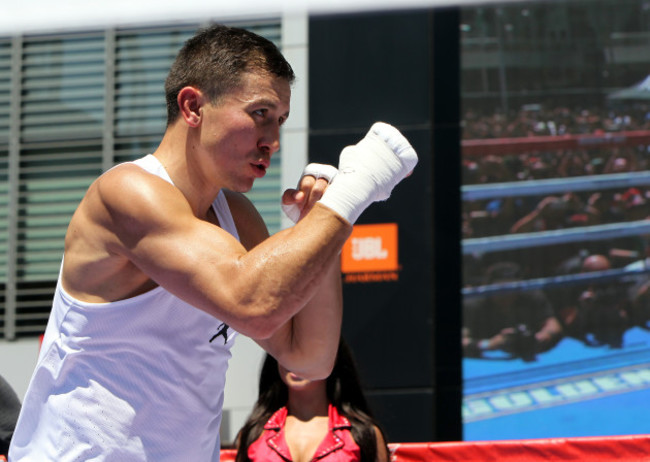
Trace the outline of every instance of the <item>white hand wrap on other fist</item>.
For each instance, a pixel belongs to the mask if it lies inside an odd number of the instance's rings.
[[[326,179],[330,184],[339,171],[335,166],[325,164],[311,163],[305,167],[298,182],[298,188],[300,188],[300,181],[306,176],[312,176],[317,180],[321,178]],[[289,204],[289,205],[282,203],[281,205],[282,209],[287,217],[296,223],[300,217],[301,211],[299,207],[295,204]]]
[[[338,174],[336,178],[330,185],[319,202],[333,210],[347,220],[350,224],[354,224],[360,215],[371,203],[388,199],[395,185],[411,173],[418,161],[417,154],[403,135],[395,127],[378,121],[371,128],[365,137],[355,145],[344,148],[340,156]]]

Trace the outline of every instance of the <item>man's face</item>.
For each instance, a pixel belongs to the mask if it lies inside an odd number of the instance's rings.
[[[201,151],[206,153],[211,165],[201,167],[205,174],[215,175],[207,180],[216,180],[218,185],[235,191],[244,192],[250,190],[255,179],[263,177],[270,164],[271,155],[279,149],[280,126],[286,121],[289,113],[291,91],[290,85],[285,79],[264,73],[246,72],[242,76],[240,85],[222,96],[216,104],[208,103],[203,106],[199,140]]]

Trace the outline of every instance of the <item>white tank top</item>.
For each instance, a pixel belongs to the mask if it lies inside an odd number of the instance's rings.
[[[219,460],[220,441],[219,436],[226,372],[236,332],[217,319],[175,297],[160,286],[148,292],[129,299],[108,303],[88,303],[77,300],[66,293],[59,281],[36,368],[27,391],[9,453],[9,461],[73,461],[187,461],[198,462]],[[221,191],[213,204],[221,227],[239,239],[224,195]],[[152,173],[172,183],[163,167],[154,156],[149,155],[134,162]]]

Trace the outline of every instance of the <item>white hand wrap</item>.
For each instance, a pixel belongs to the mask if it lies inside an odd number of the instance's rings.
[[[319,202],[333,210],[347,220],[350,224],[354,224],[360,215],[371,203],[388,199],[395,185],[412,172],[418,161],[417,154],[403,135],[395,127],[378,121],[371,128],[365,137],[355,145],[344,148],[340,156],[338,174],[336,178],[330,185]]]
[[[312,176],[317,180],[321,178],[326,179],[330,184],[338,172],[337,168],[333,166],[325,164],[311,163],[305,167],[298,183],[298,187],[299,189],[301,180],[306,176]],[[296,224],[300,216],[301,211],[296,204],[287,205],[283,203],[281,205],[282,209],[288,218]]]

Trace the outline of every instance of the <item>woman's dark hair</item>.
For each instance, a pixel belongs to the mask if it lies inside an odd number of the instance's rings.
[[[179,112],[177,97],[180,90],[187,86],[193,86],[206,93],[211,102],[216,102],[219,97],[239,84],[242,73],[249,71],[262,71],[285,79],[291,84],[296,79],[291,67],[274,43],[263,37],[245,29],[220,25],[214,25],[201,30],[184,44],[171,67],[165,83],[167,111],[167,125],[171,124],[178,118]]]
[[[365,398],[360,382],[355,361],[347,344],[341,338],[335,364],[332,372],[326,380],[326,388],[328,401],[343,415],[350,421],[352,437],[359,447],[362,461],[374,462],[377,457],[377,443],[375,427],[383,434],[381,427],[374,418]],[[238,434],[239,445],[236,462],[249,462],[248,453],[248,447],[261,436],[264,426],[273,413],[288,403],[288,388],[281,378],[278,369],[278,363],[273,357],[267,355],[260,374],[258,399],[249,418]]]

